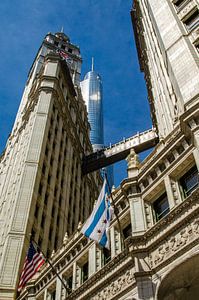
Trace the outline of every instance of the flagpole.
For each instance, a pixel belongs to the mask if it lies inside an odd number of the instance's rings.
[[[106,170],[104,170],[104,173],[106,180],[109,192],[111,199],[112,202],[111,203],[113,206],[114,212],[118,225],[119,230],[121,237],[122,244],[123,248],[129,250],[127,246],[126,245],[124,235],[122,230],[120,221],[117,213],[116,208],[115,202],[113,198],[110,186],[107,175]]]
[[[71,289],[67,287],[63,280],[58,273],[50,261],[44,254],[37,243],[36,243],[34,239],[32,239],[32,242],[35,243],[35,244],[44,257],[47,263],[49,263],[50,266],[55,273],[56,275],[60,280],[67,292],[71,292]]]

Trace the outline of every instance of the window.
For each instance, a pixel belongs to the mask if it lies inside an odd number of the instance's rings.
[[[40,236],[38,241],[38,245],[40,249],[42,244],[42,240],[43,240],[41,236]]]
[[[32,228],[31,234],[31,238],[34,239],[35,239],[36,233],[36,231]]]
[[[45,163],[43,163],[42,171],[43,175],[45,175],[46,167]]]
[[[38,216],[39,210],[39,205],[37,203],[35,210],[35,218],[39,217]]]
[[[47,146],[46,145],[45,154],[47,156],[48,156],[49,150]]]
[[[111,251],[106,248],[103,248],[102,259],[102,264],[105,265],[111,260]]]
[[[45,220],[45,215],[43,213],[41,223],[41,227],[44,228]]]
[[[54,249],[57,250],[58,248],[58,236],[56,234],[54,242]]]
[[[40,191],[38,191],[41,196],[42,194],[42,189],[43,187],[41,182],[40,181],[39,190]]]
[[[56,41],[54,41],[54,45],[57,46],[60,44]]]
[[[84,283],[88,278],[88,260],[82,267],[82,283]]]
[[[50,293],[50,300],[55,300],[56,298],[56,290],[54,290],[54,291]]]
[[[123,234],[125,239],[130,236],[132,235],[132,229],[131,224],[128,224],[123,230]]]
[[[67,294],[67,295],[71,294],[72,290],[72,286],[73,280],[72,274],[70,277],[65,278],[65,282],[67,289],[68,287]]]
[[[196,49],[199,54],[199,42],[195,44]]]
[[[194,9],[184,21],[183,21],[186,26],[188,30],[191,30],[195,28],[199,25],[199,12],[197,8],[195,11]]]
[[[47,193],[46,193],[44,198],[44,202],[47,206],[49,194]]]
[[[196,189],[199,183],[199,179],[197,167],[195,166],[191,168],[185,175],[181,177],[180,181],[180,185],[182,189],[183,193],[183,194],[185,198],[190,195],[192,191]]]
[[[181,6],[186,2],[188,1],[185,0],[178,0],[174,1],[174,4],[176,8],[180,8],[180,6]]]
[[[70,53],[74,52],[73,51],[73,49],[69,48],[68,51]]]
[[[155,216],[155,220],[158,221],[169,213],[169,205],[167,197],[167,194],[165,193],[159,197],[153,204],[153,208]]]
[[[52,175],[48,174],[48,184],[50,184],[51,180],[51,176]]]

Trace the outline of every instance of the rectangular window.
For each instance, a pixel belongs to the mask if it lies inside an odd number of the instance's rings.
[[[186,26],[188,30],[191,30],[195,28],[199,25],[199,11],[197,8],[195,11],[194,9],[184,21],[183,21]]]
[[[72,291],[72,287],[73,279],[72,275],[66,279],[66,286],[67,286],[69,290],[68,289],[68,293],[69,295]]]
[[[50,300],[56,300],[56,290],[52,291],[54,292],[51,292],[50,296]]]
[[[199,54],[199,42],[196,44],[195,45],[196,49]]]
[[[39,210],[39,205],[37,203],[35,210],[35,218],[39,217],[38,216]]]
[[[105,265],[111,260],[111,251],[106,248],[103,248],[102,253],[102,264]]]
[[[131,224],[129,224],[124,228],[123,229],[123,234],[125,239],[132,235],[132,229]]]
[[[88,278],[88,261],[83,265],[81,271],[82,269],[82,283],[84,283]]]
[[[42,215],[41,226],[43,228],[44,228],[45,222],[45,215]]]
[[[188,1],[186,0],[175,0],[174,3],[175,7],[179,9],[183,6],[185,6],[182,4],[184,4]]]
[[[39,190],[40,191],[38,191],[40,195],[42,195],[42,191],[43,187],[41,182],[40,181]]]
[[[180,178],[180,185],[182,189],[184,197],[186,198],[188,196],[198,187],[199,182],[199,178],[198,171],[196,166],[195,166],[191,168],[185,175]]]
[[[167,197],[167,194],[165,193],[159,197],[153,204],[153,209],[155,214],[155,218],[157,222],[158,221],[168,214],[170,209],[169,210],[169,205]]]
[[[40,249],[41,248],[42,242],[43,240],[41,236],[40,236],[38,241],[38,245]]]

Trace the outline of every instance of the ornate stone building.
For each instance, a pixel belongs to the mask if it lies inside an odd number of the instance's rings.
[[[111,223],[110,230],[111,248],[110,252],[100,248],[80,234],[79,227],[71,238],[65,236],[63,243],[51,258],[54,267],[64,281],[68,289],[64,287],[52,268],[47,263],[35,276],[17,299],[51,300],[66,299],[81,300],[135,299],[150,300],[199,299],[199,179],[198,175],[199,165],[199,60],[198,47],[199,43],[198,12],[199,4],[197,0],[148,0],[135,0],[131,13],[141,69],[145,75],[153,123],[159,135],[159,142],[143,162],[139,162],[138,156],[133,149],[127,158],[128,168],[128,177],[122,181],[119,187],[112,192],[117,209],[122,229],[120,233],[115,216]],[[125,240],[125,246],[122,242],[123,236]]]
[[[92,152],[92,147],[89,138],[89,127],[86,108],[80,92],[79,79],[81,64],[81,58],[79,48],[70,43],[69,38],[63,33],[56,34],[48,34],[45,38],[30,70],[24,92],[13,129],[8,140],[5,150],[0,159],[0,299],[13,299],[20,273],[29,244],[30,234],[40,246],[44,253],[48,256],[62,245],[63,238],[66,233],[70,236],[77,228],[79,223],[84,221],[91,212],[93,203],[97,196],[101,179],[98,173],[82,176],[81,163],[83,154]],[[62,59],[60,55],[67,60]]]

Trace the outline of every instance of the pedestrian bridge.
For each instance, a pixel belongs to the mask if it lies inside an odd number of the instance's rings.
[[[117,162],[122,160],[126,158],[130,152],[131,149],[133,148],[136,153],[139,153],[155,146],[158,142],[158,136],[155,127],[146,131],[137,134],[129,138],[125,139],[125,138],[121,141],[108,147],[104,148],[89,155],[84,157],[83,162],[83,173],[86,174],[97,170]]]

